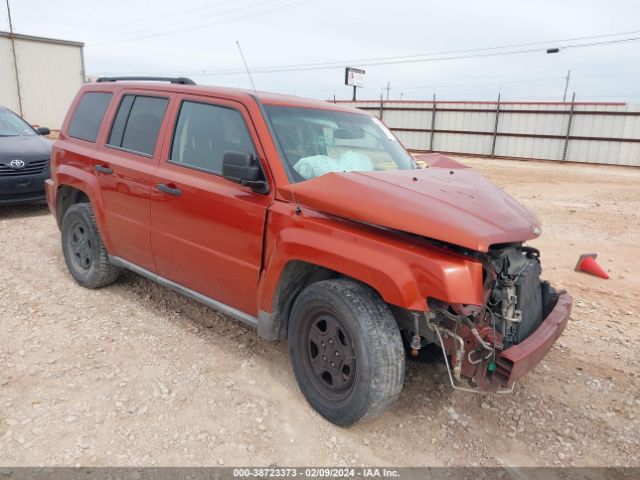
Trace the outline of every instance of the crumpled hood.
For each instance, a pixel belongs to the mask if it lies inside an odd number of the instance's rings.
[[[492,244],[524,241],[538,237],[540,225],[535,215],[522,206],[510,196],[479,173],[441,155],[428,169],[338,173],[331,173],[306,181],[281,187],[279,191],[287,198],[318,211],[356,221],[414,234],[478,251],[486,252]]]

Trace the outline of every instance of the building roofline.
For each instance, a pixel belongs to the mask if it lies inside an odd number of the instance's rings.
[[[5,38],[10,38],[12,37],[17,40],[31,41],[35,42],[53,44],[71,46],[83,48],[85,44],[82,42],[73,41],[43,37],[34,36],[14,33],[14,34],[4,31],[0,31],[0,37]]]

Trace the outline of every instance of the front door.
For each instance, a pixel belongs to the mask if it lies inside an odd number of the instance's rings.
[[[179,97],[179,107],[175,109],[174,128],[166,140],[159,167],[154,176],[151,206],[151,243],[157,270],[160,275],[181,285],[253,316],[257,314],[256,294],[261,266],[263,233],[268,208],[272,200],[271,196],[253,192],[250,188],[238,185],[222,178],[222,159],[225,151],[236,151],[256,154],[260,159],[264,157],[248,114],[242,105],[235,102],[188,95]]]

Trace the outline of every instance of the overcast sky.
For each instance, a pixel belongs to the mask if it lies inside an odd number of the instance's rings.
[[[100,2],[83,0],[11,0],[15,32],[85,42],[85,62],[88,75],[145,74],[188,75],[198,83],[251,88],[246,73],[232,73],[243,66],[235,41],[239,40],[258,89],[318,98],[351,98],[351,88],[344,85],[344,65],[366,69],[366,86],[358,90],[358,99],[378,98],[389,81],[391,99],[429,99],[434,93],[441,99],[493,100],[500,91],[504,100],[562,100],[566,70],[571,69],[570,93],[576,90],[577,100],[625,101],[640,104],[640,41],[577,48],[569,46],[640,38],[640,0],[460,0],[396,0],[392,2],[365,0],[214,0],[149,1],[115,0]],[[259,73],[263,67],[335,62],[337,67],[293,72]],[[372,59],[384,57],[394,61],[399,57],[457,51],[433,57],[410,57],[429,61],[398,64],[372,65]],[[3,2],[0,8],[0,29],[9,29]],[[479,49],[544,42],[540,44],[491,50]],[[546,47],[566,47],[556,54],[545,54]],[[534,50],[527,53],[501,54],[520,50]],[[616,36],[604,35],[635,32]]]

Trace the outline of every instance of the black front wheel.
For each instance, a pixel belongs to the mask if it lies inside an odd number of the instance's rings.
[[[376,292],[364,285],[345,279],[336,279],[318,282],[307,287],[296,300],[291,314],[288,331],[289,350],[294,373],[301,390],[309,403],[328,420],[338,425],[346,426],[381,413],[390,407],[400,394],[404,376],[404,352],[398,327],[389,309]]]
[[[63,254],[68,268],[74,279],[81,285],[88,288],[99,288],[113,283],[117,278],[120,272],[119,268],[111,264],[108,259],[108,253],[101,239],[90,203],[81,203],[70,206],[65,214],[61,225]]]

